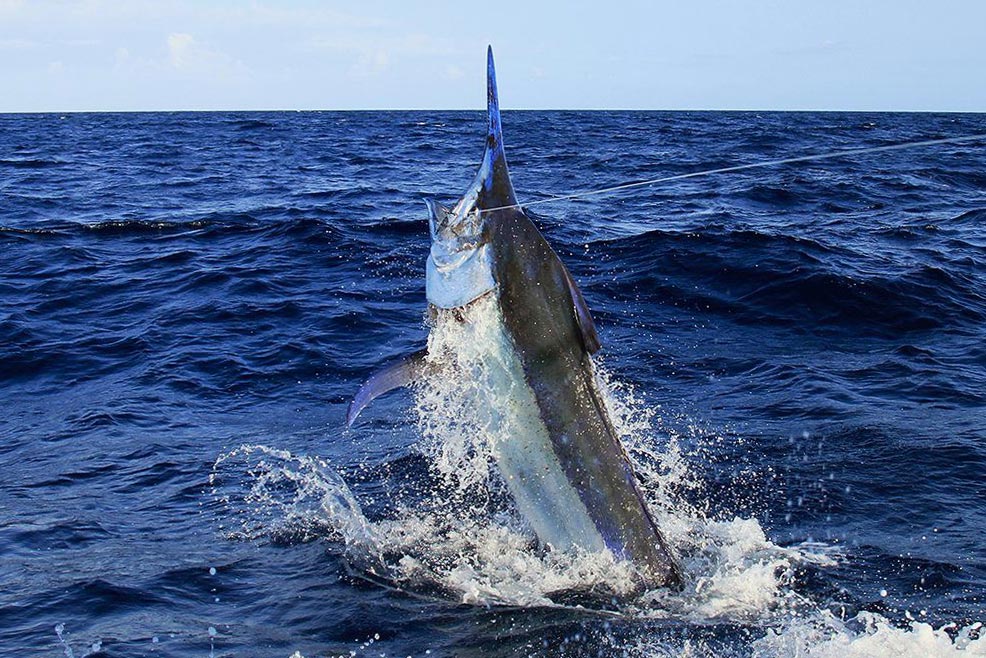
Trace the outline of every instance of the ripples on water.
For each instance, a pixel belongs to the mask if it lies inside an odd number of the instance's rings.
[[[452,199],[468,185],[482,150],[483,116],[468,112],[27,115],[0,117],[0,384],[5,410],[0,422],[0,653],[7,655],[386,655],[740,656],[947,655],[959,648],[984,653],[975,623],[986,620],[986,435],[986,143],[947,145],[680,181],[630,194],[540,205],[537,220],[580,282],[601,329],[603,363],[628,442],[689,573],[689,586],[678,598],[656,593],[619,613],[572,610],[591,601],[571,592],[608,576],[606,565],[558,562],[538,553],[490,479],[479,525],[438,505],[450,484],[442,481],[435,429],[414,421],[427,398],[396,394],[369,409],[356,430],[343,432],[345,403],[375,365],[423,345],[423,265],[429,244],[422,195]],[[513,179],[523,199],[805,153],[986,132],[983,115],[514,112],[504,116]]]

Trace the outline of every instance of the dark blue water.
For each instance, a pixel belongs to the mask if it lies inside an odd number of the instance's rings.
[[[298,460],[324,458],[348,481],[370,517],[387,517],[379,494],[401,486],[405,500],[431,485],[406,396],[391,396],[352,432],[343,430],[346,402],[375,366],[424,344],[424,266],[429,243],[422,196],[454,200],[470,182],[483,147],[484,117],[478,112],[278,113],[0,115],[0,655],[305,656],[452,656],[740,655],[844,655],[824,643],[839,640],[865,653],[865,638],[885,634],[895,655],[925,651],[916,631],[934,629],[943,652],[986,612],[986,141],[938,146],[684,180],[626,194],[538,206],[536,219],[580,283],[601,331],[603,366],[653,413],[655,451],[674,437],[688,478],[663,485],[707,514],[705,527],[760,528],[774,549],[799,552],[779,584],[759,586],[753,569],[733,574],[741,612],[733,613],[723,592],[681,614],[629,613],[617,616],[539,605],[461,605],[462,591],[400,591],[368,582],[347,556],[345,539],[298,492]],[[986,115],[770,113],[507,112],[503,118],[508,157],[518,195],[525,200],[660,176],[811,153],[986,132]],[[256,498],[249,494],[264,468],[248,468],[232,483],[222,458],[245,444],[282,452],[282,477]],[[692,590],[729,575],[696,567],[690,574]],[[808,546],[828,559],[802,560]]]

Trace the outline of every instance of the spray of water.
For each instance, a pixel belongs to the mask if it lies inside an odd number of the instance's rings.
[[[494,463],[497,446],[524,428],[511,425],[511,387],[503,380],[514,366],[493,346],[503,339],[498,307],[492,300],[481,301],[465,312],[434,317],[427,353],[435,374],[415,389],[412,417],[421,436],[416,447],[429,472],[413,495],[394,497],[386,514],[367,515],[357,494],[328,462],[262,446],[242,446],[218,457],[212,477],[213,490],[224,511],[224,534],[235,539],[321,540],[343,551],[353,566],[392,587],[477,605],[558,606],[574,591],[618,595],[630,591],[635,581],[627,566],[607,554],[571,554],[543,550],[512,506]],[[818,544],[782,547],[771,542],[753,518],[719,518],[701,505],[703,481],[683,448],[716,450],[722,438],[699,433],[685,435],[602,367],[596,367],[597,383],[633,465],[641,477],[647,502],[681,561],[687,583],[683,592],[652,591],[618,605],[620,615],[641,619],[666,619],[693,624],[728,623],[767,629],[753,647],[755,656],[947,656],[961,649],[964,655],[986,655],[978,626],[961,629],[935,629],[919,622],[904,630],[877,614],[864,613],[854,620],[840,620],[796,589],[797,570],[807,565],[825,569],[837,563],[840,554],[832,547]],[[629,655],[716,655],[713,649],[696,642],[672,649],[644,633],[619,650]]]
[[[480,604],[553,605],[567,591],[592,591],[622,596],[636,585],[630,568],[606,553],[574,554],[543,550],[513,506],[496,468],[495,452],[525,431],[516,414],[513,382],[519,381],[508,350],[490,349],[505,340],[497,303],[492,299],[477,301],[465,311],[436,316],[430,331],[428,357],[436,374],[415,388],[412,415],[421,436],[416,448],[425,459],[430,477],[414,496],[390,500],[389,515],[367,519],[356,496],[341,476],[326,462],[260,446],[243,446],[218,458],[212,488],[228,513],[224,530],[230,538],[290,538],[303,542],[321,536],[342,544],[358,564],[372,564],[375,574],[385,573],[398,588],[440,590],[458,600]],[[633,391],[614,382],[602,368],[597,368],[598,383],[620,434],[643,481],[644,492],[657,520],[681,558],[689,585],[684,593],[650,592],[634,604],[641,614],[702,619],[713,617],[748,620],[798,603],[785,586],[795,564],[832,558],[772,544],[754,519],[713,519],[682,494],[702,486],[681,453],[677,434],[663,430],[655,411],[636,398]]]

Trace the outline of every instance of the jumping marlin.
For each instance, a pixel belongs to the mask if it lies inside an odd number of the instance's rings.
[[[497,442],[492,455],[518,509],[542,543],[555,550],[610,551],[618,559],[631,562],[646,587],[679,585],[680,571],[647,506],[596,383],[591,355],[601,347],[588,306],[569,272],[516,200],[504,153],[492,50],[488,49],[488,132],[484,157],[474,181],[451,211],[429,200],[432,245],[426,268],[426,295],[433,314],[460,311],[483,300],[496,302],[502,340],[491,341],[503,372],[488,381],[505,389],[511,402],[503,413],[513,414],[510,435]],[[373,375],[353,398],[346,418],[349,425],[375,397],[430,374],[424,349]]]

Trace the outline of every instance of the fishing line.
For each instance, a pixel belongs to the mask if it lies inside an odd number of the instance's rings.
[[[483,209],[480,213],[486,213],[514,208],[527,208],[543,204],[614,193],[630,189],[646,187],[663,183],[715,174],[734,172],[758,168],[821,160],[847,157],[865,154],[952,143],[956,143],[986,139],[986,133],[971,135],[901,143],[881,146],[850,149],[819,154],[786,158],[718,168],[668,176],[557,196],[528,202]]]

